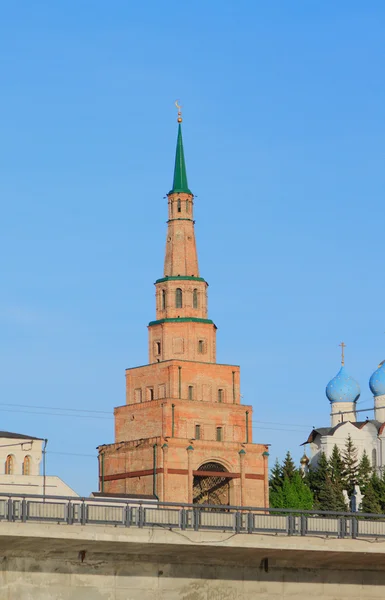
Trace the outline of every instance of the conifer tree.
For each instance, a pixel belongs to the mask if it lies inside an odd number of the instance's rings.
[[[271,469],[271,473],[269,483],[270,491],[275,492],[282,488],[283,483],[282,468],[277,458],[273,468]]]
[[[310,510],[313,508],[314,500],[312,492],[309,487],[304,480],[299,470],[297,470],[294,476],[292,481],[292,485],[295,489],[298,500],[298,508],[301,508],[303,510]]]
[[[357,450],[349,434],[346,441],[344,450],[342,454],[343,465],[342,476],[342,482],[343,486],[347,491],[350,498],[353,491],[355,482],[357,481],[358,471],[358,467]]]
[[[297,470],[295,466],[294,462],[289,451],[288,451],[284,460],[282,467],[282,476],[283,480],[287,477],[291,482]]]
[[[381,510],[381,514],[385,514],[385,481],[384,477],[380,478],[375,471],[373,471],[370,482],[375,494]]]
[[[312,508],[313,504],[313,496],[311,491],[304,481],[299,471],[295,470],[291,482],[288,477],[285,477],[282,490],[283,496],[284,508],[289,508],[307,510]]]
[[[328,461],[324,452],[321,452],[319,456],[318,461],[316,467],[310,467],[306,479],[306,481],[314,495],[315,501],[318,506],[319,494],[324,487],[327,476],[329,476],[329,465]]]
[[[327,473],[324,481],[318,494],[316,505],[320,510],[331,511],[339,511],[343,512],[347,510],[340,481],[332,481],[330,473]]]
[[[340,451],[336,444],[335,444],[333,448],[331,456],[329,460],[329,465],[330,475],[332,482],[339,482],[341,483],[343,467],[343,462]]]
[[[296,468],[289,452],[288,452],[281,466],[277,460],[271,472],[269,484],[269,494],[270,506],[273,508],[295,508],[304,510],[313,508],[313,495],[309,487],[303,478],[299,470]]]
[[[382,511],[381,505],[377,496],[375,489],[373,485],[372,480],[369,480],[366,485],[365,494],[362,501],[361,510],[362,512],[367,513],[380,514]]]
[[[363,454],[358,466],[357,481],[360,487],[361,492],[364,494],[367,486],[371,478],[372,470],[371,464],[369,459],[365,450],[364,450]]]

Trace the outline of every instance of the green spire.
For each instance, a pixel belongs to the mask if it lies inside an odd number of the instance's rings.
[[[178,133],[176,151],[174,174],[173,185],[172,190],[170,190],[169,194],[176,193],[182,193],[193,194],[188,187],[186,168],[183,145],[181,125],[180,122],[178,128]]]

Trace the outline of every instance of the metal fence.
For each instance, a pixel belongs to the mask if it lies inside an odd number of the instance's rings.
[[[71,525],[85,525],[89,524],[110,525],[126,527],[160,527],[168,529],[174,529],[198,531],[207,530],[251,534],[255,533],[296,536],[322,536],[338,538],[385,538],[385,515],[341,512],[284,510],[267,508],[249,507],[165,503],[154,501],[140,501],[119,499],[62,497],[0,494],[0,522],[48,522]]]

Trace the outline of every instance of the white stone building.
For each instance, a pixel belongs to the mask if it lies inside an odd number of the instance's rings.
[[[349,435],[357,449],[359,461],[365,449],[371,464],[380,474],[385,467],[385,361],[381,362],[377,369],[370,378],[369,385],[374,397],[373,419],[362,421],[356,419],[356,404],[360,394],[360,386],[347,372],[344,365],[344,355],[342,355],[342,365],[340,371],[328,384],[326,388],[326,394],[331,406],[331,423],[329,427],[321,427],[313,429],[304,445],[309,443],[310,451],[310,465],[316,467],[321,451],[329,458],[335,444],[341,452],[345,447],[346,441]]]
[[[78,497],[78,494],[73,490],[58,477],[50,475],[44,476],[41,472],[42,468],[43,452],[43,446],[45,440],[32,436],[4,431],[0,431],[0,494],[28,494]]]

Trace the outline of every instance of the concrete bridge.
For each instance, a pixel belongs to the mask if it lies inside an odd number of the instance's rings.
[[[385,590],[385,549],[382,519],[368,521],[376,524],[377,535],[366,526],[361,537],[352,538],[348,526],[338,535],[338,526],[333,525],[335,533],[286,534],[275,530],[249,533],[242,524],[251,520],[238,511],[222,513],[206,511],[213,519],[211,526],[189,527],[189,520],[175,525],[162,525],[161,521],[170,521],[165,512],[167,508],[146,507],[153,512],[152,524],[99,524],[79,519],[70,523],[58,520],[48,521],[53,510],[48,501],[37,518],[31,509],[35,501],[25,499],[24,509],[31,502],[29,510],[24,514],[13,498],[4,500],[5,509],[14,506],[17,514],[0,508],[0,551],[1,560],[0,600],[228,600],[276,600],[301,597],[305,598],[335,600],[383,598]],[[107,515],[123,509],[120,504],[111,502],[96,506]],[[219,525],[223,515],[236,514],[232,531]],[[324,516],[324,529],[332,528],[333,519],[338,521],[342,516]],[[287,520],[289,515],[269,515],[265,513],[261,517]],[[169,510],[186,511],[190,507],[173,507]],[[347,514],[345,518],[348,522],[352,516]],[[290,518],[296,520],[301,518],[296,515]],[[137,510],[139,505],[130,507]]]

